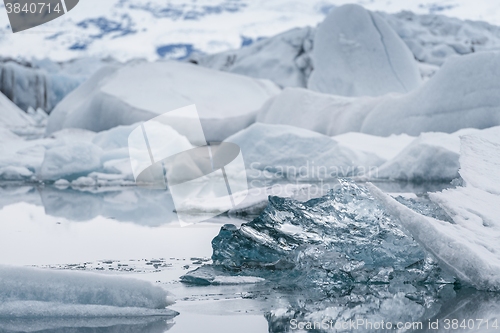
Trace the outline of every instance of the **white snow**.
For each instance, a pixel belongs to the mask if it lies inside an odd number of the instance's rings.
[[[311,131],[291,126],[256,123],[244,130],[226,139],[226,141],[238,144],[240,148],[247,168],[253,170],[250,175],[254,177],[267,177],[267,174],[295,179],[308,180],[326,179],[338,176],[355,175],[362,175],[366,173],[373,167],[380,165],[384,161],[373,154],[353,150],[340,144],[330,137]]]
[[[315,91],[345,96],[378,96],[393,92],[406,93],[418,87],[421,82],[421,77],[413,55],[406,45],[391,27],[378,14],[369,12],[359,5],[345,5],[334,9],[318,27],[315,34],[312,55],[314,68],[308,82],[308,88]]]
[[[450,215],[454,223],[445,222],[422,216],[397,202],[371,185],[372,192],[384,202],[393,214],[399,217],[401,223],[412,235],[419,242],[435,255],[442,265],[452,271],[461,281],[478,289],[500,291],[500,223],[498,218],[500,214],[499,202],[500,198],[498,191],[500,184],[498,173],[500,162],[500,126],[471,134],[464,135],[461,140],[461,168],[460,173],[466,182],[465,186],[429,194],[430,199],[437,203]]]
[[[54,109],[49,118],[47,133],[51,133],[62,128],[75,127],[98,131],[106,130],[119,125],[129,125],[139,121],[148,120],[158,115],[192,104],[196,104],[207,141],[219,141],[252,123],[258,110],[267,99],[280,91],[278,87],[270,81],[253,79],[243,76],[213,70],[191,64],[175,62],[159,62],[155,63],[137,62],[121,67],[107,67],[95,74],[92,78],[69,95]]]
[[[0,318],[73,317],[102,317],[127,316],[175,315],[174,311],[164,309],[172,303],[167,299],[168,294],[162,288],[143,281],[114,276],[99,275],[94,273],[46,270],[33,268],[9,266],[0,266]]]

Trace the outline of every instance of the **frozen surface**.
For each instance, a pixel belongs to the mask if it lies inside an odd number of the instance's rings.
[[[239,145],[247,167],[262,177],[266,173],[291,179],[312,180],[324,179],[341,176],[356,175],[364,175],[372,168],[381,164],[383,160],[371,153],[356,151],[340,144],[330,137],[312,131],[290,126],[257,123],[225,140]]]
[[[421,77],[412,53],[392,28],[378,14],[369,12],[359,5],[345,5],[334,9],[318,27],[315,34],[312,55],[314,68],[308,81],[308,88],[315,91],[336,95],[349,96],[380,96],[391,92],[406,93],[418,87],[421,82]]]
[[[500,66],[500,52],[482,52],[473,54],[450,58],[437,74],[418,88],[408,94],[400,95],[391,94],[375,98],[366,97],[352,98],[322,94],[298,88],[288,88],[264,105],[256,120],[261,122],[292,125],[316,131],[328,135],[337,135],[349,132],[360,132],[380,136],[387,136],[404,133],[415,137],[423,132],[440,132],[451,133],[464,128],[486,128],[500,125],[500,97],[496,92],[499,88],[498,73]]]
[[[158,115],[195,103],[208,141],[219,141],[245,127],[253,122],[257,111],[267,99],[280,91],[278,87],[270,81],[253,79],[243,76],[213,70],[191,64],[175,62],[161,62],[155,63],[138,62],[119,67],[108,67],[101,70],[63,100],[50,115],[47,130],[48,134],[63,128],[75,127],[98,131],[106,130],[121,125],[128,125],[141,121],[148,120]]]
[[[171,304],[167,299],[167,293],[161,288],[142,281],[117,277],[104,276],[91,273],[55,271],[9,266],[0,266],[0,301],[0,317],[5,318],[34,317],[100,317],[123,316],[168,315],[176,315],[173,311],[165,310],[165,307]]]
[[[453,224],[422,215],[394,201],[379,191],[377,197],[384,201],[393,214],[398,217],[404,227],[424,246],[437,257],[442,266],[447,266],[464,283],[483,290],[500,290],[500,262],[498,244],[498,240],[500,236],[498,218],[499,214],[498,203],[500,199],[498,191],[498,171],[500,151],[499,128],[498,127],[463,136],[461,142],[460,173],[465,181],[465,186],[430,194],[431,200],[441,206],[453,220]]]

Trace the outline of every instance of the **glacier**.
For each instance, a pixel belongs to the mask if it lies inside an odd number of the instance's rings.
[[[393,92],[406,93],[418,87],[421,82],[421,77],[416,63],[410,50],[389,25],[378,14],[369,12],[359,5],[346,5],[333,9],[317,29],[314,38],[314,47],[312,52],[313,70],[309,78],[307,86],[311,90],[334,95],[349,96],[378,96]]]

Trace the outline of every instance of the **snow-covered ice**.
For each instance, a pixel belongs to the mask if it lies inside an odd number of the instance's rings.
[[[417,241],[434,254],[443,267],[447,267],[464,283],[478,289],[496,291],[500,290],[500,251],[499,247],[500,232],[498,218],[500,197],[498,190],[500,183],[498,175],[500,148],[500,128],[496,127],[475,133],[464,135],[461,139],[460,174],[464,180],[465,186],[429,194],[430,199],[442,207],[452,219],[454,223],[437,220],[433,218],[421,215],[395,201],[372,186],[372,190],[385,204]]]
[[[167,291],[158,286],[154,286],[147,282],[120,277],[114,277],[83,272],[54,271],[31,268],[8,266],[0,266],[0,318],[14,318],[25,317],[29,318],[44,317],[94,317],[139,316],[161,315],[172,316],[177,313],[165,308],[173,302],[169,299]]]
[[[393,92],[404,93],[411,91],[420,85],[421,77],[418,68],[411,52],[406,45],[391,27],[378,14],[369,12],[359,5],[345,5],[334,9],[318,27],[315,34],[312,55],[314,69],[308,81],[308,88],[315,91],[345,96],[378,96]]]
[[[128,125],[153,118],[158,115],[196,103],[207,141],[219,141],[254,122],[256,113],[268,98],[278,93],[280,89],[271,81],[254,79],[244,76],[216,71],[192,64],[173,62],[159,62],[155,63],[138,62],[119,67],[107,67],[102,69],[63,100],[50,115],[46,133],[51,133],[63,128],[75,127],[98,131],[106,130],[121,125]]]

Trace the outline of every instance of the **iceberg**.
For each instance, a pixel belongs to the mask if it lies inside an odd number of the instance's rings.
[[[4,319],[15,318],[68,317],[116,317],[125,316],[130,317],[153,316],[175,316],[176,312],[165,308],[172,303],[166,291],[145,281],[101,275],[93,273],[45,270],[33,268],[6,266],[0,266],[0,318]]]
[[[296,28],[266,39],[260,40],[248,46],[235,50],[228,51],[211,55],[198,56],[194,56],[190,59],[202,66],[220,70],[262,79],[268,79],[283,87],[306,87],[308,78],[312,69],[312,63],[310,57],[310,53],[312,49],[314,32],[313,28]]]
[[[3,94],[0,91],[0,127],[24,127],[28,126],[32,124],[30,117],[27,115],[12,102]]]
[[[437,132],[452,133],[465,128],[473,128],[482,129],[500,125],[500,95],[496,93],[500,86],[498,79],[500,64],[500,52],[481,52],[459,57],[451,57],[434,76],[415,90],[403,95],[392,94],[376,97],[348,97],[323,94],[300,88],[287,88],[279,95],[270,99],[262,108],[257,118],[258,122],[290,125],[307,129],[331,136],[352,132],[359,132],[379,136],[389,136],[393,134],[404,134],[416,136],[424,132]]]
[[[393,92],[406,93],[418,87],[422,80],[415,60],[411,52],[403,41],[381,16],[366,10],[358,5],[350,4],[333,9],[317,29],[314,38],[314,48],[312,52],[312,57],[314,69],[309,78],[307,87],[312,90],[335,95],[348,96],[378,96]]]
[[[292,179],[313,181],[344,176],[364,175],[385,161],[371,153],[357,151],[349,148],[324,135],[311,131],[291,126],[256,123],[245,129],[229,137],[225,141],[235,143],[240,147],[247,169],[251,170],[250,176],[258,178],[267,177],[267,174]]]
[[[130,125],[191,104],[196,104],[207,141],[219,141],[253,123],[257,112],[266,100],[281,91],[275,84],[267,80],[260,80],[234,74],[217,71],[192,64],[171,61],[153,63],[135,62],[122,66],[112,66],[104,67],[78,88],[66,97],[50,114],[47,127],[48,135],[63,128],[76,127],[98,132],[122,125]]]

